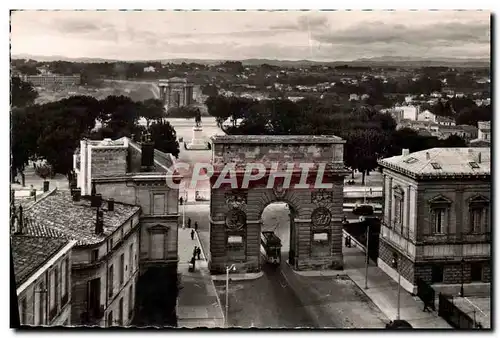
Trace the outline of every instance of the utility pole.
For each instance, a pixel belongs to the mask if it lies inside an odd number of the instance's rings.
[[[225,309],[224,326],[227,327],[228,323],[228,311],[229,293],[229,273],[231,270],[233,271],[237,270],[235,269],[235,265],[234,264],[229,267],[226,267],[226,294]]]
[[[398,277],[398,287],[397,306],[397,319],[400,320],[400,301],[401,287],[401,283],[400,264],[400,256],[398,255],[397,263]]]
[[[365,219],[366,225],[367,223],[366,238],[366,253],[365,272],[365,289],[368,289],[368,274],[369,256],[369,228],[370,228],[368,220]]]

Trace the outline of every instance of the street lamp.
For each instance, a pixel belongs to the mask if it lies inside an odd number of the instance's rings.
[[[460,296],[463,297],[464,297],[464,270],[465,260],[463,257],[461,260],[461,281]]]
[[[400,303],[401,285],[401,281],[400,266],[399,268],[400,262],[400,256],[396,254],[395,253],[395,257],[394,257],[392,262],[394,267],[397,269],[398,275],[398,285],[397,304],[397,320],[400,320]]]
[[[370,226],[368,220],[365,219],[365,223],[367,224],[366,237],[366,253],[365,272],[365,289],[368,289],[368,274],[369,256],[369,230]]]
[[[236,271],[236,268],[234,264],[229,267],[226,267],[226,292],[225,311],[224,326],[227,327],[228,319],[227,321],[228,315],[228,311],[229,293],[229,272],[232,271]]]

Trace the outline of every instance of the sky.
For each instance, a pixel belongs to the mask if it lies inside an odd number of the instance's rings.
[[[158,60],[179,58],[240,60],[253,58],[291,60],[348,61],[357,59],[387,56],[411,58],[490,58],[490,12],[485,11],[231,11],[42,11],[30,10],[11,12],[11,55],[27,54],[38,56],[62,56],[72,58],[82,57],[127,60]]]

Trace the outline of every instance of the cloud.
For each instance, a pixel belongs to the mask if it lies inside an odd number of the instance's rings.
[[[303,15],[298,18],[295,22],[289,23],[275,24],[270,26],[270,29],[274,30],[283,31],[309,31],[324,28],[328,26],[328,17],[324,16],[312,15]]]
[[[466,42],[485,43],[490,43],[490,22],[467,22],[469,23],[458,22],[438,23],[429,25],[415,26],[410,26],[402,24],[389,24],[379,21],[361,23],[343,30],[314,32],[311,37],[318,42],[337,44],[341,43],[352,44],[364,44],[376,42],[394,43],[427,44],[441,43],[445,41],[448,43],[462,43]]]

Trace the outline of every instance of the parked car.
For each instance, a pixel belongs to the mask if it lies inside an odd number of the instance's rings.
[[[370,216],[374,214],[374,210],[373,206],[366,204],[362,205],[356,205],[352,212],[354,215],[365,216]]]
[[[413,328],[411,324],[405,320],[395,320],[393,321],[392,321],[387,324],[386,325],[386,329],[411,329]]]

